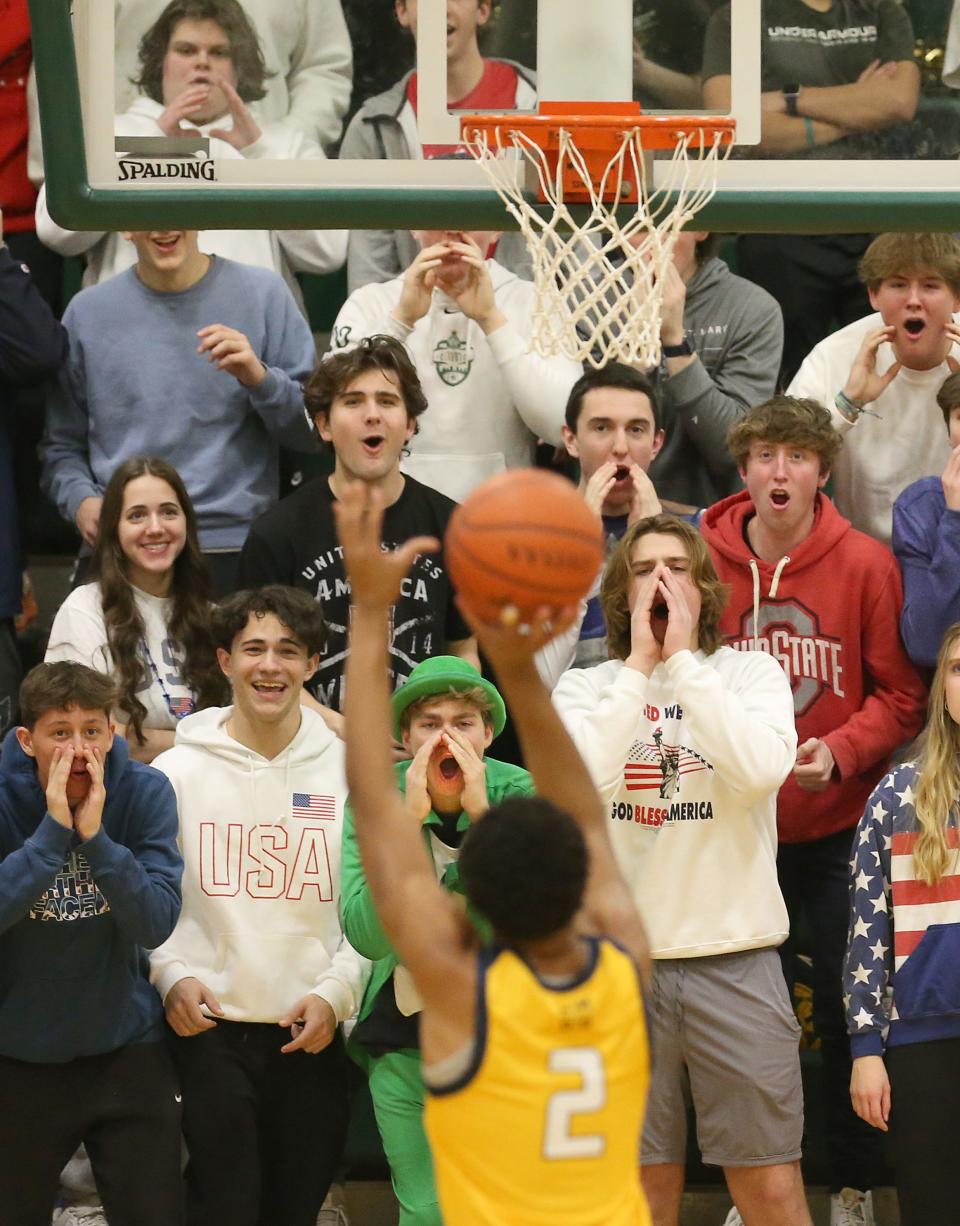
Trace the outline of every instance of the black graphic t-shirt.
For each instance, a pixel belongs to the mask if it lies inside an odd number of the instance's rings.
[[[342,710],[344,669],[347,655],[350,608],[350,591],[333,517],[334,498],[326,476],[313,479],[254,522],[241,554],[238,585],[247,589],[274,583],[286,584],[310,592],[321,604],[329,635],[318,669],[308,688],[321,703],[337,710]],[[421,660],[447,652],[448,644],[471,635],[454,602],[452,589],[442,553],[418,556],[404,581],[401,596],[391,611],[389,663],[394,687],[401,684]],[[442,539],[455,502],[407,475],[402,495],[384,514],[383,546],[392,550],[412,537],[425,534]]]
[[[909,16],[898,0],[836,0],[826,13],[811,8],[801,0],[764,0],[762,7],[761,91],[776,91],[795,83],[811,87],[828,87],[855,83],[871,62],[911,61],[913,56],[914,37]],[[705,36],[702,78],[730,74],[730,8],[728,4],[712,16]],[[792,158],[829,157],[882,157],[889,141],[880,133],[860,133],[826,145],[789,154]]]

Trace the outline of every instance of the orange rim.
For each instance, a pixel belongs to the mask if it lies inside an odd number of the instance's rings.
[[[560,130],[567,130],[575,137],[578,148],[597,154],[608,152],[611,157],[620,146],[625,132],[636,129],[641,133],[640,143],[644,149],[673,149],[684,136],[693,136],[696,143],[729,145],[735,136],[736,121],[728,116],[676,115],[650,115],[642,113],[640,104],[635,102],[541,102],[537,114],[488,113],[466,114],[460,117],[461,136],[468,141],[482,133],[494,148],[503,134],[519,133],[546,151],[558,149]]]

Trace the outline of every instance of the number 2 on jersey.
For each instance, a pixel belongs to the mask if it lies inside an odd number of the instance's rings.
[[[606,1079],[603,1061],[599,1051],[592,1047],[555,1048],[548,1056],[548,1069],[555,1073],[577,1073],[581,1079],[581,1087],[555,1091],[547,1102],[543,1147],[545,1157],[552,1160],[600,1157],[605,1147],[605,1138],[601,1133],[572,1134],[571,1126],[574,1116],[598,1112],[606,1104]]]

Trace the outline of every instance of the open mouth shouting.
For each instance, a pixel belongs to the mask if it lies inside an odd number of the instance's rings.
[[[428,770],[429,790],[436,795],[445,796],[456,796],[462,792],[464,785],[462,770],[445,743],[441,741],[432,755]]]
[[[364,452],[369,458],[379,458],[382,454],[385,441],[385,436],[377,433],[372,433],[362,438],[361,442]]]
[[[909,338],[915,340],[922,336],[927,326],[926,322],[923,318],[917,317],[910,317],[903,321],[903,330]]]
[[[774,508],[783,509],[789,504],[790,496],[785,490],[779,489],[774,489],[770,494],[770,501]]]

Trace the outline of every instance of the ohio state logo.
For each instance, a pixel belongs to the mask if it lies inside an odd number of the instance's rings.
[[[839,697],[844,697],[842,651],[842,641],[821,634],[817,615],[796,600],[761,602],[758,622],[755,634],[753,613],[751,609],[741,616],[739,634],[729,642],[736,650],[747,651],[758,648],[774,657],[783,667],[791,685],[796,717],[805,715],[824,691],[829,689]]]

